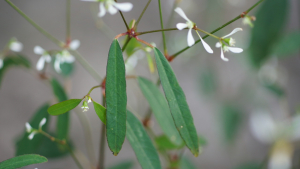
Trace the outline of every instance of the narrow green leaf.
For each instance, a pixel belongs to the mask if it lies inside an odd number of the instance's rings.
[[[278,43],[275,44],[273,48],[273,55],[277,56],[278,57],[284,57],[289,56],[295,53],[300,50],[300,31],[296,32],[294,32],[287,35],[279,40]]]
[[[36,153],[37,150],[42,143],[46,138],[42,135],[40,134],[36,134],[32,140],[30,140],[28,139],[29,133],[27,133],[24,129],[21,139],[19,139],[16,143],[16,150],[15,155],[17,156],[27,154],[31,154]],[[43,127],[42,126],[43,131],[47,131],[48,125],[50,120],[49,115],[47,111],[49,104],[44,104],[43,106],[39,108],[29,122],[32,127],[37,129],[39,128],[39,124],[42,119],[44,118],[48,119]]]
[[[44,157],[39,155],[32,154],[28,154],[26,155],[18,156],[1,162],[0,165],[0,169],[14,169],[19,168],[30,165],[34,164],[43,163],[48,161],[47,158]]]
[[[48,111],[50,115],[54,115],[55,116],[60,115],[69,111],[73,109],[79,105],[82,100],[80,99],[71,99],[69,100],[68,100],[55,104],[50,107],[49,107]]]
[[[56,134],[58,139],[67,139],[69,130],[69,112],[63,114],[58,116],[56,126]],[[63,88],[60,84],[56,79],[52,79],[51,83],[53,91],[59,102],[62,102],[68,99],[66,93]]]
[[[93,102],[94,108],[96,113],[102,122],[106,125],[106,108],[101,105],[98,103],[94,101]]]
[[[162,53],[156,48],[154,48],[155,58],[158,71],[163,88],[174,120],[176,126],[182,138],[185,142],[187,146],[196,157],[199,153],[199,146],[197,133],[194,125],[193,118],[190,111],[183,91],[179,84],[173,71],[169,63]]]
[[[121,162],[115,165],[108,168],[109,169],[129,169],[133,168],[134,164],[132,161],[123,161],[125,162]]]
[[[254,67],[258,68],[271,56],[272,52],[272,47],[277,40],[279,36],[282,32],[286,22],[287,16],[289,12],[289,0],[265,0],[264,4],[262,5],[257,14],[254,28],[252,30],[252,35],[250,45],[250,61]]]
[[[122,147],[122,145],[125,139],[126,131],[126,107],[127,103],[126,86],[125,72],[125,68],[122,51],[118,41],[115,39],[112,43],[109,52],[107,67],[106,74],[107,72],[106,83],[106,90],[105,90],[107,110],[106,113],[106,127],[107,139],[110,150],[116,155],[118,154]]]
[[[170,141],[168,137],[164,135],[158,137],[156,137],[154,141],[155,141],[156,145],[159,150],[174,150],[183,148],[185,145],[182,141],[182,144],[181,145],[177,145]]]
[[[240,110],[232,105],[227,104],[229,105],[223,105],[221,112],[221,122],[224,135],[226,141],[229,142],[234,140],[236,136],[241,123],[242,118],[242,114]]]
[[[126,124],[127,128],[126,136],[132,147],[140,164],[143,169],[161,169],[161,166],[158,154],[156,150],[151,141],[151,140],[140,121],[129,111],[127,111],[127,120]]]
[[[26,68],[30,68],[30,62],[27,60],[28,59],[20,55],[16,55],[10,56],[11,55],[7,56],[6,56],[3,61],[3,66],[4,67],[0,68],[0,87],[1,85],[1,84],[4,74],[10,67],[17,66],[21,66]]]
[[[176,145],[182,145],[183,142],[178,132],[174,123],[172,115],[171,115],[169,107],[167,102],[164,96],[155,84],[154,84],[150,81],[144,78],[140,77],[138,79],[139,85],[151,108],[160,126],[164,132],[168,137],[168,139],[174,143]]]

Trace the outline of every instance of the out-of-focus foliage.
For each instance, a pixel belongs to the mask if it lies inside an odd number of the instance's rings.
[[[274,45],[272,54],[278,57],[281,58],[285,57],[290,56],[300,50],[300,33],[298,30],[297,32],[293,32],[288,34],[284,36]]]

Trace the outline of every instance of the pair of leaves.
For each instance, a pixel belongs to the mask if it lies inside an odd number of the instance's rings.
[[[18,66],[28,68],[30,68],[30,62],[27,60],[28,59],[20,55],[14,55],[12,56],[6,56],[3,61],[3,66],[4,67],[0,68],[0,87],[1,85],[1,84],[4,74],[7,70],[9,68],[14,66]]]
[[[259,10],[256,16],[257,19],[255,23],[255,27],[252,30],[252,34],[250,46],[250,61],[254,67],[258,68],[270,57],[272,50],[272,46],[277,42],[278,38],[282,32],[285,24],[287,16],[289,12],[288,8],[289,6],[289,0],[266,0]]]
[[[19,168],[30,165],[34,164],[43,163],[48,161],[47,158],[44,157],[39,155],[32,154],[28,154],[26,155],[18,156],[4,161],[0,162],[0,169],[14,169]]]

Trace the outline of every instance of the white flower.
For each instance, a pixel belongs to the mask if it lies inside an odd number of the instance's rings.
[[[45,124],[47,120],[48,119],[44,118],[40,121],[39,125],[39,129],[41,129],[44,124]]]
[[[34,51],[35,54],[40,55],[41,55],[41,56],[37,63],[36,68],[39,72],[40,71],[44,68],[45,62],[50,63],[51,61],[51,55],[50,57],[49,53],[39,46],[35,46]]]
[[[253,21],[255,21],[257,19],[253,16],[246,15],[243,20],[243,24],[246,25],[248,25],[253,28],[254,26],[252,22]]]
[[[92,101],[90,96],[88,96],[88,103],[91,103]]]
[[[34,136],[37,132],[36,130],[32,128],[30,124],[27,122],[26,121],[25,125],[27,133],[30,133],[28,137],[29,140],[32,140]]]
[[[25,124],[26,130],[29,134],[32,130],[32,129],[31,125],[27,122]]]
[[[216,47],[219,48],[221,48],[221,56],[222,60],[227,61],[228,61],[228,58],[225,58],[224,53],[225,52],[231,51],[231,52],[235,53],[239,53],[243,52],[243,49],[234,47],[231,46],[235,46],[235,40],[232,38],[226,38],[234,34],[239,31],[242,31],[242,28],[235,28],[232,32],[225,36],[223,36],[221,41],[216,43]]]
[[[85,112],[89,110],[89,108],[88,103],[92,102],[92,100],[90,96],[85,96],[83,103],[81,107],[84,113]]]
[[[64,63],[73,63],[75,60],[74,56],[70,54],[70,53],[67,48],[61,51],[62,52],[57,53],[55,60],[54,65],[55,70],[59,73],[61,73],[61,70],[60,65]],[[69,49],[71,50],[76,50],[80,45],[80,41],[78,40],[73,40],[69,45]]]
[[[195,41],[192,34],[192,29],[196,26],[194,22],[193,22],[186,16],[184,12],[181,8],[177,7],[175,10],[181,17],[187,21],[186,23],[178,23],[176,26],[178,30],[182,30],[186,28],[188,28],[189,29],[187,37],[187,42],[189,47],[193,46],[195,43]],[[202,43],[205,49],[208,53],[213,53],[213,51],[209,45],[203,40],[197,30],[196,32],[201,40]]]
[[[133,7],[132,3],[124,2],[126,3],[120,3],[116,2],[113,0],[81,0],[83,1],[87,1],[100,2],[99,7],[100,11],[98,15],[99,17],[103,17],[106,13],[107,10],[111,15],[112,15],[116,14],[118,11],[119,10],[123,12],[127,12],[131,10]]]
[[[35,131],[31,132],[31,133],[28,137],[29,140],[32,140],[34,136],[37,132],[38,131]]]
[[[23,47],[23,44],[16,39],[17,38],[12,38],[9,43],[9,48],[11,51],[18,52],[22,51]]]

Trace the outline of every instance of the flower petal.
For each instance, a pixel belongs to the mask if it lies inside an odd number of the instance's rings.
[[[226,35],[221,38],[225,38],[230,36],[234,34],[239,31],[242,31],[244,29],[240,28],[235,28],[232,32],[227,35]]]
[[[228,49],[229,50],[234,53],[239,53],[243,52],[243,49],[241,48],[231,47],[227,47]]]
[[[106,10],[103,2],[102,1],[99,5],[99,12],[98,16],[101,17],[102,17],[106,14]]]
[[[212,54],[213,52],[213,51],[209,45],[204,41],[198,32],[197,33],[198,35],[201,40],[201,41],[203,45],[203,46],[207,52]]]
[[[120,10],[121,11],[126,12],[130,11],[133,7],[133,4],[128,2],[124,2],[126,3],[116,3],[115,2],[114,7]]]
[[[39,126],[40,129],[46,122],[47,121],[46,118],[44,118],[40,121]]]
[[[191,21],[190,20],[186,15],[183,10],[179,7],[178,6],[175,10],[176,14],[177,13],[183,18],[187,21]]]
[[[35,46],[34,49],[34,53],[39,55],[43,55],[45,51],[44,49],[39,46]]]
[[[193,46],[195,43],[195,41],[192,34],[192,29],[189,29],[187,38],[187,42],[189,47]]]
[[[64,62],[71,63],[73,63],[75,60],[74,56],[70,55],[67,55],[69,56],[64,58]]]
[[[118,11],[119,10],[112,5],[110,5],[108,9],[108,12],[112,15],[116,14]]]
[[[28,133],[31,132],[32,128],[30,124],[27,122],[25,124],[26,130]]]
[[[3,59],[0,59],[0,70],[3,66]]]
[[[47,54],[48,55],[44,55],[41,57],[44,57],[46,63],[47,61],[48,63],[51,62],[51,56]]]
[[[289,153],[284,151],[278,151],[280,152],[276,152],[272,155],[271,156],[268,166],[269,169],[290,169],[292,165],[292,159]]]
[[[223,49],[221,47],[221,58],[222,60],[227,62],[228,61],[230,60],[227,58],[225,58]]]
[[[23,44],[21,42],[15,41],[11,43],[9,47],[10,49],[11,50],[15,52],[19,52],[22,51],[23,47]]]
[[[223,45],[219,42],[217,42],[216,45],[217,48],[219,48]]]
[[[182,30],[188,27],[189,26],[185,23],[178,23],[176,26],[178,30]]]
[[[70,49],[75,50],[80,46],[80,41],[78,40],[73,40],[69,45]]]
[[[29,140],[32,140],[34,136],[36,133],[37,132],[32,132],[28,137]]]
[[[56,72],[61,73],[60,65],[61,63],[61,59],[58,57],[57,56],[54,63],[54,67],[56,71]]]
[[[36,68],[38,71],[41,71],[44,67],[45,62],[45,58],[42,56],[41,56],[37,63]]]

